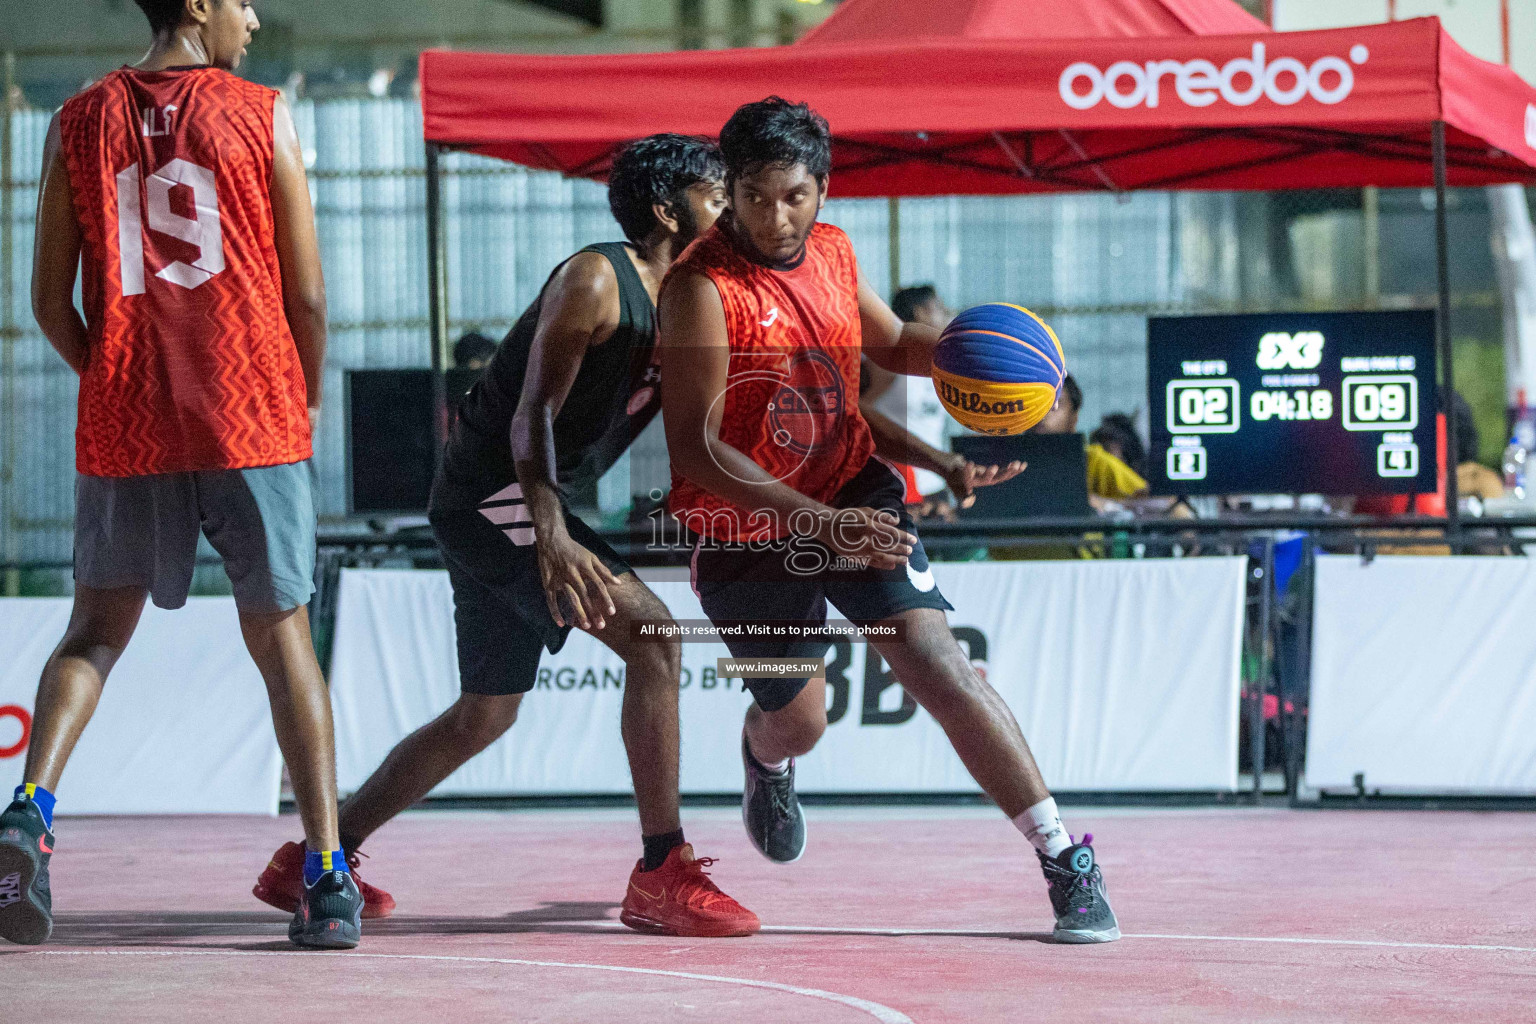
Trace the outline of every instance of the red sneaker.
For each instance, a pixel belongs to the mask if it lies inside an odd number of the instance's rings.
[[[751,935],[761,928],[758,917],[719,889],[703,869],[715,862],[713,858],[695,858],[691,844],[683,844],[673,849],[661,867],[649,872],[642,871],[643,861],[636,863],[621,909],[620,921],[634,930],[688,937],[719,937]]]
[[[296,911],[304,895],[303,870],[306,849],[302,843],[288,842],[278,849],[251,891],[256,898],[280,910],[291,913]],[[363,919],[376,919],[391,916],[397,903],[390,894],[363,881],[357,873],[362,855],[351,851],[346,857],[353,877],[364,899]]]

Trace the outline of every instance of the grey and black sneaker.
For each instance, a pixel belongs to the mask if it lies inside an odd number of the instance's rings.
[[[1108,902],[1106,888],[1091,845],[1093,837],[1090,833],[1079,843],[1050,858],[1036,851],[1047,882],[1050,899],[1056,918],[1053,940],[1064,943],[1096,943],[1114,941],[1122,937],[1116,917]]]
[[[305,886],[305,894],[289,926],[290,941],[299,946],[320,949],[351,949],[359,945],[361,934],[361,916],[364,904],[363,898],[350,873],[345,871],[328,871],[311,885]]]
[[[774,772],[764,767],[751,753],[744,731],[742,741],[742,755],[745,771],[742,811],[743,822],[750,839],[764,856],[777,863],[788,863],[798,860],[804,852],[806,841],[806,829],[804,817],[794,786],[794,763],[791,759],[785,772]]]
[[[52,927],[51,896],[48,868],[54,846],[54,837],[44,821],[42,812],[32,800],[16,800],[0,816],[0,936],[14,943],[32,945],[44,943],[50,936]]]

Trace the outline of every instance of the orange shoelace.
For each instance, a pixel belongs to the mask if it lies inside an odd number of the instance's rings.
[[[682,863],[683,879],[677,891],[679,902],[695,908],[706,909],[722,904],[728,904],[731,908],[741,909],[739,904],[716,886],[704,869],[716,863],[716,858],[704,857]]]

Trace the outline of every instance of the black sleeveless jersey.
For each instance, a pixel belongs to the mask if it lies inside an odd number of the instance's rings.
[[[619,286],[620,312],[617,327],[607,340],[587,349],[572,387],[553,424],[557,477],[563,496],[589,484],[609,469],[660,409],[660,370],[655,358],[656,310],[623,243],[600,243],[580,250],[602,254],[613,266]],[[451,425],[443,459],[432,490],[430,507],[434,512],[472,508],[516,481],[509,429],[520,399],[547,282],[538,299],[527,309],[501,343],[483,374],[464,398]]]

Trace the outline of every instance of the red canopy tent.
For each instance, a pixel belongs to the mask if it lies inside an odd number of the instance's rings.
[[[955,0],[939,5],[929,0],[843,0],[834,13],[800,39],[800,44],[930,39],[940,37],[1031,39],[1241,34],[1267,31],[1267,26],[1230,0],[1099,0],[1087,3],[1062,3],[1057,0]]]
[[[1449,183],[1459,185],[1536,180],[1536,150],[1527,139],[1526,112],[1536,104],[1536,91],[1508,69],[1470,57],[1432,18],[1332,31],[1201,36],[1056,38],[920,37],[841,42],[836,17],[804,43],[776,48],[590,56],[528,56],[429,51],[420,59],[426,139],[572,175],[601,177],[613,149],[624,140],[662,130],[712,135],[739,104],[774,93],[808,101],[829,119],[835,136],[837,195],[985,194],[1090,189],[1256,189],[1430,185],[1432,125],[1446,124]],[[874,0],[855,0],[846,15],[860,17]]]
[[[1473,58],[1432,18],[1328,31],[1276,34],[1226,0],[952,0],[852,0],[798,45],[758,49],[588,56],[537,56],[428,51],[420,59],[426,143],[435,365],[441,363],[447,335],[437,156],[443,148],[465,149],[575,176],[603,177],[617,145],[660,130],[713,136],[736,106],[774,93],[809,102],[830,121],[834,137],[833,191],[841,197],[1153,189],[1289,189],[1368,186],[1436,186],[1536,181],[1536,91],[1507,68]],[[1451,385],[1448,328],[1449,292],[1443,201],[1437,205],[1442,365],[1447,396]],[[1449,508],[1455,513],[1454,474],[1449,474]]]

